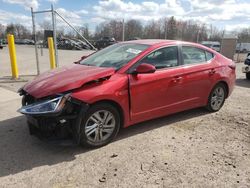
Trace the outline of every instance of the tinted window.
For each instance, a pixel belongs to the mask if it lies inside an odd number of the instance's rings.
[[[190,64],[197,63],[206,62],[206,60],[205,51],[201,49],[193,47],[185,46],[182,47],[183,63],[186,64]]]
[[[208,61],[212,59],[213,57],[213,53],[207,52],[209,51],[205,51],[206,55],[206,60]]]
[[[142,63],[147,63],[155,66],[157,70],[158,69],[170,67],[173,67],[178,65],[178,50],[177,46],[172,46],[174,47],[170,47],[162,48],[160,49],[155,51],[144,58],[139,62]]]

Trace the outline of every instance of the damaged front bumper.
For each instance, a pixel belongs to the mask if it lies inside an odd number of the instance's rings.
[[[49,141],[63,143],[69,141],[73,141],[74,144],[79,144],[80,140],[81,127],[81,123],[85,113],[88,108],[88,104],[82,102],[78,100],[71,97],[70,94],[62,95],[57,96],[51,99],[37,101],[31,96],[26,93],[23,97],[23,107],[18,110],[21,113],[26,115],[29,129],[31,135],[35,135],[41,139]]]

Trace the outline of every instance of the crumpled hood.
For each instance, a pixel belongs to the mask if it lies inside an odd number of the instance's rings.
[[[76,89],[88,82],[109,76],[113,75],[115,73],[115,69],[113,68],[104,68],[93,66],[88,66],[76,64],[71,64],[73,65],[63,67],[53,70],[44,73],[38,76],[32,81],[28,82],[24,87],[23,90],[30,94],[31,95],[36,98],[40,98],[51,95],[64,92],[69,90]]]

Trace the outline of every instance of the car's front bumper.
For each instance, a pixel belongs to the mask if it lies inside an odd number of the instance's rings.
[[[65,105],[62,110],[56,113],[38,114],[33,115],[31,114],[24,114],[27,118],[27,122],[29,129],[30,134],[35,136],[43,140],[59,143],[65,144],[66,143],[70,143],[79,144],[80,139],[81,125],[82,117],[83,119],[85,113],[88,108],[88,104],[82,102],[71,98]]]

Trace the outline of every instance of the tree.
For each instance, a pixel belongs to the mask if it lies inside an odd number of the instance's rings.
[[[125,25],[125,40],[127,40],[137,37],[141,38],[142,37],[143,29],[141,22],[137,20],[131,19],[132,20],[128,20]]]
[[[7,25],[5,33],[7,34],[11,34],[16,35],[16,32],[14,24],[10,23],[12,24]]]
[[[152,38],[155,39],[159,39],[161,36],[161,25],[159,21],[151,20],[153,21],[148,22],[148,24],[144,27],[143,38],[147,38],[148,39]]]
[[[5,26],[1,24],[0,25],[0,38],[4,38],[5,36]]]
[[[176,39],[177,33],[177,28],[176,21],[173,15],[168,21],[167,26],[167,39]]]
[[[79,28],[81,29],[79,29],[82,35],[87,39],[91,38],[90,37],[89,27],[88,24],[86,24],[82,27]]]
[[[250,42],[250,28],[244,28],[246,29],[241,29],[238,33],[238,41],[241,42]]]
[[[52,30],[52,23],[48,21],[43,21],[40,25],[41,28],[45,30]]]
[[[110,28],[112,28],[111,33],[111,37],[114,37],[116,40],[121,41],[122,39],[122,34],[123,24],[121,20],[119,21],[115,20],[111,20],[108,25],[109,25]]]
[[[29,38],[31,34],[29,30],[24,26],[20,24],[16,24],[14,25],[16,32],[17,38],[21,39],[22,38]]]

